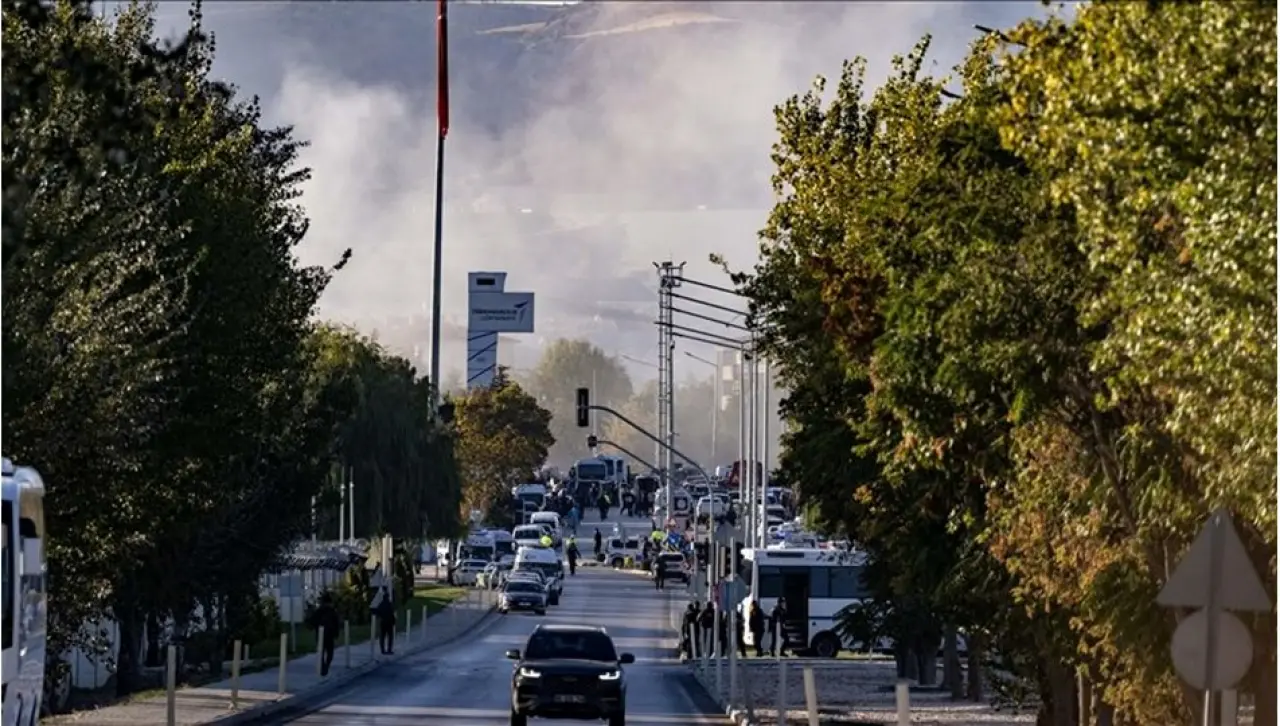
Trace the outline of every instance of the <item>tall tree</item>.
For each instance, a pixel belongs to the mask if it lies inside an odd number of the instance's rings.
[[[577,459],[589,455],[586,445],[586,431],[576,427],[575,390],[580,387],[592,387],[592,403],[618,408],[626,405],[633,392],[631,381],[620,361],[607,355],[599,348],[584,340],[557,339],[548,346],[527,381],[529,392],[552,414],[551,431],[556,441],[549,451],[549,462],[565,471]],[[608,419],[607,414],[598,414],[601,425]]]
[[[511,486],[529,480],[534,472],[546,462],[548,451],[555,442],[550,430],[551,414],[507,375],[505,370],[501,370],[490,386],[474,389],[455,399],[458,461],[462,475],[464,508],[488,513],[497,504],[509,499]]]

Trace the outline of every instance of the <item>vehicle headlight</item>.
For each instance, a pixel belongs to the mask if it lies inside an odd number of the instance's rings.
[[[541,672],[534,669],[521,667],[519,671],[519,676],[526,678],[540,678]]]
[[[599,675],[600,680],[611,681],[620,679],[621,675],[621,670],[615,670],[609,672],[603,673]]]

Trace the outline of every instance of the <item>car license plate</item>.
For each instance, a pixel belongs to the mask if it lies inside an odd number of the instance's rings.
[[[559,703],[585,703],[585,696],[582,695],[566,694],[555,695],[555,701]]]

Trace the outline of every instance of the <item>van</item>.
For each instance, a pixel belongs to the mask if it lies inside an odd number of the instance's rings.
[[[511,535],[516,546],[517,557],[520,549],[526,547],[537,547],[541,546],[542,536],[551,534],[547,525],[533,524],[526,524],[515,527],[512,531]]]
[[[545,525],[549,527],[553,538],[559,538],[562,528],[562,524],[561,519],[558,513],[549,511],[541,511],[532,514],[529,518],[529,524],[534,525]]]
[[[547,579],[548,595],[548,602],[552,605],[558,605],[563,587],[564,566],[557,552],[553,549],[538,547],[520,547],[517,552],[512,572],[517,573],[528,570],[539,572]]]

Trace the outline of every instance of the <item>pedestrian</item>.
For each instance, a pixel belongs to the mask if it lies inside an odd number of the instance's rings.
[[[771,642],[770,647],[770,655],[774,655],[775,647],[779,656],[786,657],[787,653],[786,630],[787,610],[784,598],[779,597],[770,614]]]
[[[757,657],[764,657],[763,639],[765,622],[764,614],[757,601],[753,599],[750,603],[748,618],[748,628],[751,633],[754,644]]]
[[[635,500],[634,494],[628,490],[622,494],[622,506],[624,514],[629,517],[634,516]]]
[[[699,618],[700,614],[698,603],[696,601],[689,604],[683,616],[681,633],[682,637],[681,648],[685,658],[691,660],[695,657],[694,648],[694,643],[698,635]]]
[[[576,543],[576,538],[571,535],[568,539],[566,547],[566,556],[568,564],[571,577],[576,574],[576,569],[579,553]]]
[[[380,588],[373,605],[372,609],[377,619],[379,643],[381,652],[387,655],[393,654],[394,638],[396,619],[395,608],[392,595],[385,585]]]
[[[656,589],[661,590],[665,589],[665,571],[662,564],[660,555],[653,558],[653,565],[655,585]]]
[[[320,670],[322,676],[327,675],[333,660],[337,633],[341,626],[340,618],[333,604],[332,594],[327,591],[321,594],[317,608],[312,614],[309,623],[311,627],[317,631],[317,642],[319,646]]]
[[[715,613],[712,601],[708,601],[700,613],[698,621],[703,641],[703,651],[712,656],[716,655],[714,647],[713,630],[715,618]]]
[[[741,608],[735,608],[733,615],[733,625],[735,629],[736,644],[739,657],[744,659],[748,657],[746,638],[746,622]]]
[[[597,526],[594,533],[594,553],[597,561],[601,561],[602,555],[602,544],[603,538],[599,528]]]
[[[716,608],[716,618],[717,634],[720,644],[719,653],[720,657],[726,657],[732,648],[729,640],[729,629],[730,621],[727,613],[723,612],[720,608]]]

